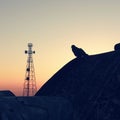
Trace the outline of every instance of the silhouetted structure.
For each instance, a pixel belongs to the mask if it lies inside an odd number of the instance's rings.
[[[1,90],[0,93],[0,97],[11,96],[15,96],[11,91],[7,90]]]
[[[36,82],[35,73],[33,61],[32,54],[36,52],[34,51],[32,51],[33,44],[32,43],[28,43],[28,50],[25,51],[25,54],[28,54],[27,62],[26,71],[24,84],[23,91],[23,96],[31,96],[35,95],[35,94],[37,91]]]
[[[91,55],[86,58],[88,59],[84,59],[81,57],[82,55],[79,56],[79,51],[76,51],[76,47],[72,45],[72,49],[76,56],[81,58],[79,59],[75,58],[75,59],[71,61],[67,64],[61,69],[51,78],[49,79],[37,93],[36,96],[60,96],[65,98],[72,102],[74,111],[73,109],[74,120],[120,120],[120,113],[119,115],[120,109],[120,58],[120,53],[118,50],[119,46],[116,46],[115,51],[113,51],[106,53],[95,55]],[[80,53],[84,54],[84,52],[80,52]]]

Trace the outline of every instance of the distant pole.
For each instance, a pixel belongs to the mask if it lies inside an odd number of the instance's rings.
[[[32,51],[33,44],[32,43],[28,43],[28,50],[25,50],[25,54],[28,54],[27,63],[26,67],[26,71],[24,83],[23,90],[23,96],[34,96],[37,91],[36,82],[35,72],[34,67],[33,61],[32,54],[35,54],[35,51]]]

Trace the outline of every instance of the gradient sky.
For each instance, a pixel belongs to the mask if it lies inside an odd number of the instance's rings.
[[[24,54],[24,52],[27,48],[27,43],[32,42],[34,46],[33,45],[33,49],[37,53],[33,55],[37,84],[38,89],[64,65],[71,60],[75,58],[71,50],[71,45],[74,44],[79,47],[84,49],[88,54],[96,54],[113,50],[115,44],[120,42],[120,0],[0,0],[0,53],[1,57],[0,68],[0,90],[9,89],[17,95],[22,95],[23,85],[25,77],[25,74],[27,55]]]

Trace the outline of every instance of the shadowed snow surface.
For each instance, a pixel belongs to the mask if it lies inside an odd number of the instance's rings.
[[[71,103],[67,100],[63,98],[59,97],[43,97],[45,96],[37,97],[19,97],[8,96],[4,97],[0,97],[0,120],[68,120],[72,119],[73,114],[72,111],[72,107]]]
[[[120,51],[116,50],[111,52],[95,55],[88,56],[80,58],[76,58],[67,64],[61,69],[51,78],[50,78],[36,94],[36,96],[60,96],[65,98],[72,102],[73,106],[74,116],[74,120],[120,120],[120,113],[119,115],[120,109]]]

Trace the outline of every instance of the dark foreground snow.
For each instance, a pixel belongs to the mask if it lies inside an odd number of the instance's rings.
[[[3,95],[5,96],[0,96],[0,120],[71,120],[72,118],[72,107],[71,103],[67,100],[63,98],[59,97],[46,97],[42,96],[38,97],[23,97],[7,96]]]

